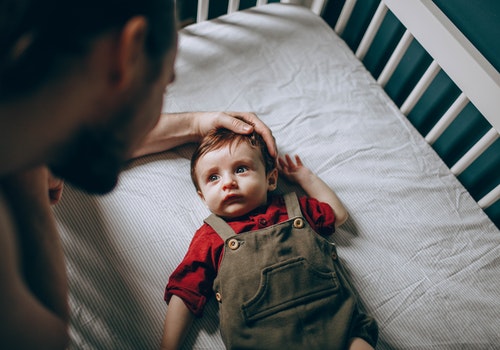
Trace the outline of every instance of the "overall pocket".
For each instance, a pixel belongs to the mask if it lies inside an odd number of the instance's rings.
[[[253,322],[287,309],[316,300],[331,296],[339,290],[339,282],[334,271],[328,272],[322,272],[315,269],[310,265],[306,259],[302,257],[298,257],[267,267],[262,271],[259,288],[256,295],[242,305],[242,311],[244,319],[248,323]]]

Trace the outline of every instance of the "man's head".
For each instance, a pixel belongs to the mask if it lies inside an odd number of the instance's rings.
[[[0,100],[29,94],[48,81],[66,73],[67,69],[73,69],[71,63],[81,61],[81,58],[91,51],[95,39],[106,33],[114,32],[118,35],[128,21],[135,16],[143,16],[147,22],[147,31],[145,39],[145,49],[151,60],[160,66],[163,55],[172,47],[175,38],[174,7],[173,0],[77,0],[73,1],[53,0],[0,0]]]
[[[0,104],[12,106],[41,106],[24,111],[22,123],[40,122],[40,115],[45,112],[46,127],[62,131],[58,133],[39,130],[52,144],[38,143],[46,148],[43,159],[40,155],[34,162],[46,162],[57,175],[91,192],[104,193],[112,189],[116,183],[118,172],[145,135],[156,123],[161,111],[165,87],[174,77],[173,67],[176,51],[175,9],[173,0],[81,0],[73,1],[51,0],[0,0]],[[68,101],[74,103],[73,110]],[[11,123],[20,122],[14,118]]]
[[[225,218],[232,218],[244,215],[267,202],[267,192],[276,189],[278,175],[275,159],[271,157],[264,141],[260,135],[256,133],[248,135],[237,134],[226,129],[216,129],[204,138],[194,153],[191,160],[191,177],[199,195],[213,213]]]

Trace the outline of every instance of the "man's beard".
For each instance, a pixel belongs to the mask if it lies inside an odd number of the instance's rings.
[[[116,185],[118,181],[118,176],[127,160],[124,154],[125,146],[123,143],[118,141],[113,132],[102,130],[93,130],[88,128],[81,131],[70,145],[65,146],[62,152],[62,159],[50,165],[49,166],[53,174],[63,179],[67,182],[87,192],[97,194],[105,194],[111,191]]]

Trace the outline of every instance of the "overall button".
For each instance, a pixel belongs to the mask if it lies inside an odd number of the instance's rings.
[[[267,224],[267,220],[263,218],[259,219],[259,226],[261,227],[265,227]]]
[[[239,248],[240,244],[238,240],[234,238],[233,238],[228,241],[228,247],[233,250],[235,250]]]
[[[331,256],[333,260],[337,260],[338,256],[336,252],[334,250],[331,254]]]
[[[296,218],[293,223],[293,225],[295,228],[299,228],[299,229],[304,227],[304,222],[302,218]]]
[[[218,302],[222,302],[221,301],[222,298],[220,293],[218,292],[216,292],[215,297]]]

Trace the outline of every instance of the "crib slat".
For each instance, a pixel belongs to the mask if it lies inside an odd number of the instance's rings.
[[[487,118],[491,125],[500,131],[500,115],[498,111],[498,103],[500,99],[500,73],[492,65],[438,7],[433,1],[427,0],[383,0],[391,11],[400,21],[406,27],[410,30],[415,38],[438,63],[450,78],[466,95],[483,116]],[[443,43],[446,43],[446,50],[443,50]],[[422,23],[427,23],[423,27]]]
[[[356,51],[356,55],[361,61],[364,58],[377,32],[380,27],[385,16],[388,10],[388,9],[384,2],[381,1],[367,29]]]
[[[267,4],[269,2],[266,0],[257,0],[256,6],[259,6]]]
[[[499,184],[491,191],[480,200],[479,199],[478,204],[482,209],[486,209],[492,205],[497,201],[500,199],[500,184]]]
[[[429,86],[440,70],[440,68],[437,62],[433,61],[414,88],[410,94],[404,102],[400,108],[403,114],[408,115]]]
[[[351,15],[356,4],[357,0],[346,0],[340,14],[335,26],[334,30],[339,36],[343,33]]]
[[[406,30],[402,37],[391,56],[383,69],[377,80],[377,81],[382,87],[386,87],[385,86],[396,69],[399,63],[406,52],[411,43],[413,39],[413,35],[407,30]]]
[[[323,11],[326,1],[324,0],[313,0],[313,1],[310,7],[312,12],[318,15],[321,15]]]
[[[462,157],[451,169],[451,172],[457,176],[460,174],[476,159],[492,144],[499,138],[499,134],[493,127]]]
[[[208,16],[209,0],[198,0],[197,15],[196,23],[197,22],[198,23],[207,20]]]
[[[461,92],[461,94],[450,107],[440,119],[429,132],[425,137],[425,140],[431,145],[436,141],[453,121],[469,102],[469,100],[465,94]]]
[[[235,12],[239,10],[240,1],[238,0],[230,0],[228,3],[228,7],[227,14]]]

